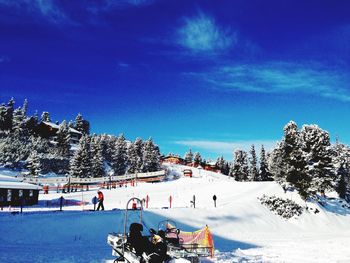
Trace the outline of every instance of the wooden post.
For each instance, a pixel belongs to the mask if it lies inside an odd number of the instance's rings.
[[[64,199],[62,195],[60,198],[60,211],[62,211],[63,201],[63,200]]]

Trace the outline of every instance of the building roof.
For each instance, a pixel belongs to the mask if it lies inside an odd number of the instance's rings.
[[[6,181],[7,182],[20,182],[21,180],[15,177],[6,175],[0,174],[0,182]]]
[[[36,185],[27,183],[19,182],[1,181],[0,182],[0,189],[14,189],[31,190],[40,190],[43,188],[40,186]]]
[[[55,129],[59,129],[59,125],[56,124],[51,122],[42,121],[42,123],[44,123],[46,125],[51,127]],[[73,133],[83,134],[81,132],[73,128],[69,127],[69,131]]]
[[[11,176],[1,175],[0,173],[0,189],[16,189],[37,190],[41,190],[42,188],[40,186],[32,184],[26,183],[21,182],[20,179]]]

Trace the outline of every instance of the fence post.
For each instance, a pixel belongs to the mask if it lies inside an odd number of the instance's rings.
[[[60,198],[60,211],[62,211],[63,201],[63,200],[64,199],[62,195]]]
[[[192,203],[194,208],[195,208],[196,202],[196,198],[194,194],[193,196],[193,200],[189,202]]]

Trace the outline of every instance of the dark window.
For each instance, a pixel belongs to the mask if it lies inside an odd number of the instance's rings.
[[[7,194],[7,201],[10,202],[12,198],[12,190],[8,189]]]

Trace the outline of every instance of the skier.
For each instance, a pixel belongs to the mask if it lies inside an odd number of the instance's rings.
[[[104,204],[103,206],[104,197],[103,193],[100,191],[96,192],[98,193],[98,200],[99,202],[97,208],[97,212],[101,207],[101,210],[104,210]]]

